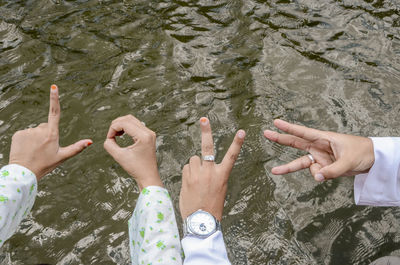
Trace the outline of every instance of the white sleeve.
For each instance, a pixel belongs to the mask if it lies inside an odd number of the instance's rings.
[[[400,206],[400,137],[371,137],[374,148],[375,161],[368,173],[357,175],[354,182],[354,188],[355,204],[360,205],[387,206]]]
[[[30,211],[34,203],[37,191],[37,180],[35,175],[29,169],[15,164],[11,164],[3,167],[0,171],[0,248],[4,243],[4,242],[12,236],[16,231],[20,223]]]
[[[171,199],[167,190],[161,187],[155,186],[148,186],[142,190],[137,202],[135,209],[131,218],[128,223],[129,230],[131,261],[133,265],[151,264],[170,265],[182,265],[182,253],[178,229]]]
[[[191,236],[186,236],[182,241],[182,246],[185,256],[184,265],[229,265],[231,264],[228,259],[222,233],[218,231],[207,238],[203,239]]]

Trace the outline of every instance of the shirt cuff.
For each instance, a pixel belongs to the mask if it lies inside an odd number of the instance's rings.
[[[27,179],[34,182],[35,185],[37,185],[37,178],[35,174],[32,171],[25,167],[17,164],[10,164],[1,168],[1,175],[4,177],[3,173],[6,171],[15,173],[17,178],[20,177],[22,177],[22,179]],[[6,173],[5,173],[6,175],[8,174]]]
[[[400,206],[400,181],[399,177],[400,155],[400,137],[371,137],[373,142],[375,161],[368,173],[356,175],[354,182],[354,188],[355,204],[360,205],[389,206]]]
[[[182,241],[182,246],[185,256],[184,265],[230,265],[225,246],[222,233],[221,231],[217,231],[217,232],[208,237],[204,239],[192,236],[186,236]]]

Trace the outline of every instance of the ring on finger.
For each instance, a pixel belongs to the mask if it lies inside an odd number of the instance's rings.
[[[215,156],[213,155],[206,155],[204,156],[203,157],[203,161],[214,162],[215,160]]]
[[[314,164],[316,162],[314,158],[311,154],[307,154],[308,158],[310,159],[312,164]]]

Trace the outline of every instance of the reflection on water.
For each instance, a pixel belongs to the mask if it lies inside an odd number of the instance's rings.
[[[92,137],[95,144],[80,156],[71,160],[41,181],[35,206],[30,216],[22,223],[20,231],[1,250],[0,260],[5,264],[129,264],[127,223],[139,192],[134,183],[102,149],[109,121],[122,114],[133,113],[158,133],[158,157],[163,181],[172,194],[177,211],[181,168],[188,158],[199,152],[199,133],[197,121],[203,114],[211,118],[219,160],[227,148],[236,129],[243,128],[248,132],[247,141],[230,180],[223,226],[230,259],[235,264],[366,264],[383,255],[400,255],[400,210],[396,208],[355,207],[353,199],[352,178],[344,178],[320,184],[314,182],[307,172],[275,177],[269,173],[271,167],[298,157],[300,152],[266,142],[262,136],[262,129],[271,128],[273,119],[278,117],[319,128],[363,135],[399,135],[400,59],[400,5],[394,0],[313,1],[309,0],[173,1],[87,1],[51,0],[24,1],[0,0],[0,124],[1,164],[7,164],[11,135],[17,130],[46,121],[49,85],[56,82],[61,89],[62,115],[61,141],[64,146],[81,138]]]

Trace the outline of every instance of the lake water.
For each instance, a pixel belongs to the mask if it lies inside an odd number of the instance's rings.
[[[69,160],[51,174],[41,180],[35,205],[29,217],[22,222],[19,232],[0,249],[0,264],[129,264],[127,223],[139,194],[135,183],[102,148],[109,123],[116,117],[130,113],[144,121],[148,127],[157,132],[158,158],[162,179],[171,193],[177,212],[182,167],[191,155],[200,154],[200,137],[198,119],[202,116],[209,116],[213,129],[218,161],[222,158],[238,128],[247,130],[246,142],[230,179],[223,221],[224,236],[230,259],[234,265],[261,264],[367,264],[384,255],[400,255],[400,208],[359,207],[354,205],[352,176],[317,184],[307,171],[281,176],[272,176],[270,168],[301,156],[301,152],[267,142],[261,131],[273,128],[272,120],[278,118],[317,128],[367,136],[395,136],[400,134],[400,88],[400,3],[395,0],[270,0],[173,0],[89,1],[43,0],[27,1],[1,0],[0,9],[0,164],[7,165],[11,137],[15,131],[47,121],[49,85],[56,83],[60,89],[62,109],[61,144],[66,145],[82,138],[92,138],[95,144],[79,156]]]

